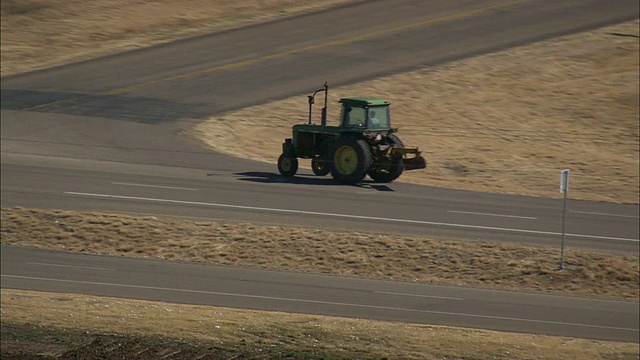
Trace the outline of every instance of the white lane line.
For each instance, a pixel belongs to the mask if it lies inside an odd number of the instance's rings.
[[[258,207],[224,204],[177,200],[139,197],[118,195],[73,192],[64,192],[64,194],[72,195],[104,198],[128,200],[134,200],[165,203],[206,206],[247,210],[267,211],[274,212],[311,215],[316,216],[320,216],[344,218],[368,220],[393,222],[417,224],[463,228],[522,233],[560,236],[562,234],[558,232],[541,231],[507,228],[449,223],[414,220],[405,219],[385,218],[368,216],[331,213],[325,213],[308,211]],[[640,242],[640,240],[636,239],[589,235],[575,234],[567,234],[565,236],[582,238],[634,242]]]
[[[452,300],[462,301],[465,299],[461,298],[451,297],[437,296],[429,295],[425,295],[406,293],[388,292],[378,291],[374,291],[374,293],[383,294],[395,295],[404,296],[416,297],[431,298],[439,299]]]
[[[26,264],[36,265],[43,266],[59,267],[74,268],[84,269],[95,270],[111,271],[115,271],[115,269],[107,268],[94,267],[78,266],[74,265],[54,264],[48,263],[30,262],[26,262]]]
[[[518,216],[510,215],[499,214],[489,213],[472,212],[462,211],[448,210],[448,212],[453,213],[467,214],[476,215],[488,216],[499,217],[513,218],[528,219],[537,220],[537,218],[535,217]]]
[[[112,182],[112,184],[119,185],[127,186],[148,187],[152,188],[171,189],[179,190],[192,191],[196,191],[199,189],[191,188],[178,187],[164,186],[156,185],[144,184],[130,183],[116,182]]]
[[[80,284],[115,287],[162,291],[188,293],[247,298],[292,302],[351,307],[376,309],[383,310],[404,311],[430,314],[443,315],[500,320],[519,322],[537,323],[555,325],[581,327],[616,330],[639,332],[639,329],[595,325],[563,322],[497,316],[450,312],[410,309],[394,307],[370,305],[325,301],[277,297],[254,295],[196,290],[181,289],[147,286],[120,284],[100,282],[84,281],[34,277],[10,275],[1,274],[0,277],[30,280]]]
[[[612,214],[608,213],[590,212],[578,211],[570,210],[568,211],[572,213],[585,214],[591,215],[608,216],[612,217],[631,218],[636,219],[640,218],[638,216],[626,215]]]

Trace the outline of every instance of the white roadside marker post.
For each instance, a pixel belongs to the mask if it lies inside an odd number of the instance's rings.
[[[564,195],[562,225],[561,250],[560,269],[564,269],[564,250],[565,234],[565,230],[567,207],[567,198],[569,178],[569,169],[565,169],[560,171],[560,190]]]

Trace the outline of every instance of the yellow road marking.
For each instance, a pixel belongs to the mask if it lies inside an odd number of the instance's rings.
[[[257,58],[214,67],[150,81],[124,87],[94,93],[82,96],[46,103],[23,109],[24,110],[33,110],[70,101],[80,100],[99,95],[117,95],[132,91],[141,88],[165,82],[185,79],[205,74],[221,71],[235,69],[278,58],[311,50],[334,46],[343,45],[384,35],[387,35],[409,29],[449,21],[462,19],[493,10],[510,6],[519,3],[525,0],[513,0],[507,2],[489,6],[450,15],[429,19],[354,36],[331,41],[290,50]]]

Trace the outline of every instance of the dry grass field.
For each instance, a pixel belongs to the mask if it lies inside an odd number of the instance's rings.
[[[336,110],[339,96],[358,94],[386,97],[392,101],[393,120],[406,144],[421,146],[431,165],[424,171],[406,172],[400,180],[444,187],[556,197],[559,169],[572,169],[570,198],[630,203],[638,203],[638,21],[439,66],[331,90],[330,112]],[[251,311],[1,289],[2,358],[27,358],[39,355],[89,359],[116,358],[212,358],[233,359],[310,358],[557,359],[638,359],[638,344],[621,343],[421,325]],[[562,272],[557,270],[557,249],[521,247],[494,243],[463,244],[455,241],[237,224],[223,224],[105,214],[2,208],[2,243],[118,255],[162,258],[423,282],[630,299],[638,299],[638,258],[569,250],[566,261],[583,266]],[[251,23],[360,0],[269,0],[211,1],[21,0],[1,1],[1,73],[5,76]],[[261,129],[272,141],[251,144],[254,151],[236,155],[274,163],[292,124],[305,121],[307,98],[303,95],[269,105],[274,111],[268,128]],[[207,120],[184,134],[222,152],[229,143],[240,143],[257,108],[249,108]],[[214,136],[220,125],[233,130],[227,137]],[[299,118],[288,116],[291,108],[299,110]],[[277,256],[264,257],[265,248]]]

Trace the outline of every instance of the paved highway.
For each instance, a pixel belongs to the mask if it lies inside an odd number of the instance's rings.
[[[637,303],[498,291],[472,288],[453,287],[285,272],[151,260],[137,260],[120,257],[99,256],[2,246],[2,287],[60,292],[83,293],[104,296],[166,301],[265,310],[296,312],[431,324],[440,324],[507,331],[536,333],[638,342],[640,320]]]
[[[293,180],[284,180],[275,174],[275,166],[227,157],[207,150],[174,135],[193,122],[216,113],[294,95],[304,96],[326,81],[334,86],[436,64],[605,25],[638,18],[638,1],[563,1],[421,1],[395,0],[366,2],[309,15],[195,38],[160,46],[2,79],[1,142],[2,206],[99,210],[271,223],[461,238],[502,240],[532,244],[559,245],[561,201],[557,200],[467,192],[394,183],[389,185],[340,186],[305,173]],[[521,293],[489,310],[468,305],[482,299],[483,292],[458,289],[450,297],[466,299],[461,309],[441,308],[422,300],[401,306],[404,310],[381,309],[400,299],[386,299],[387,303],[356,302],[358,306],[337,306],[328,303],[350,303],[339,297],[323,298],[323,292],[295,287],[308,280],[297,280],[273,293],[247,295],[241,303],[247,307],[402,320],[416,319],[405,312],[413,306],[428,315],[420,321],[511,330],[637,341],[637,327],[629,327],[627,311],[606,302],[591,301],[585,310],[583,299],[552,297],[521,301]],[[233,279],[248,270],[202,266],[194,273],[179,268],[185,264],[152,262],[167,275],[141,270],[147,262],[25,250],[17,251],[2,247],[2,286],[93,293],[114,289],[109,295],[139,297],[143,288],[157,300],[228,305],[228,299],[203,288],[181,289],[177,294],[152,287],[178,289],[161,278],[180,275],[180,283],[205,283],[202,279]],[[630,253],[638,253],[638,207],[634,206],[571,201],[566,245]],[[44,273],[32,264],[37,257],[38,263],[59,265],[113,261],[104,268],[129,267],[140,274],[127,283],[118,282],[109,271],[91,271],[81,279],[69,278],[63,266],[49,266]],[[415,295],[401,284],[378,282],[375,291]],[[319,283],[338,288],[361,286],[353,284],[341,285],[342,278],[317,277]],[[270,287],[256,284],[267,278],[287,279],[298,274],[270,273],[256,277],[254,288]],[[495,317],[507,308],[519,321],[517,326]],[[538,314],[565,314],[559,325]],[[279,299],[298,299],[301,291],[311,296],[300,302]],[[462,311],[475,322],[460,322]],[[242,293],[240,288],[229,288],[230,293]],[[431,294],[426,287],[416,294]],[[637,310],[629,318],[637,320]]]
[[[472,240],[496,240],[535,245],[560,246],[562,225],[562,200],[464,192],[398,183],[384,185],[366,182],[359,186],[339,186],[328,177],[316,177],[309,171],[294,179],[283,178],[276,174],[274,165],[256,164],[262,171],[241,171],[195,169],[153,165],[126,164],[117,162],[80,160],[8,153],[2,155],[2,206],[54,207],[68,209],[121,211],[169,216],[291,225],[328,229],[346,229],[382,233],[460,238]],[[568,248],[583,248],[628,253],[638,253],[638,207],[571,200],[564,241]]]

